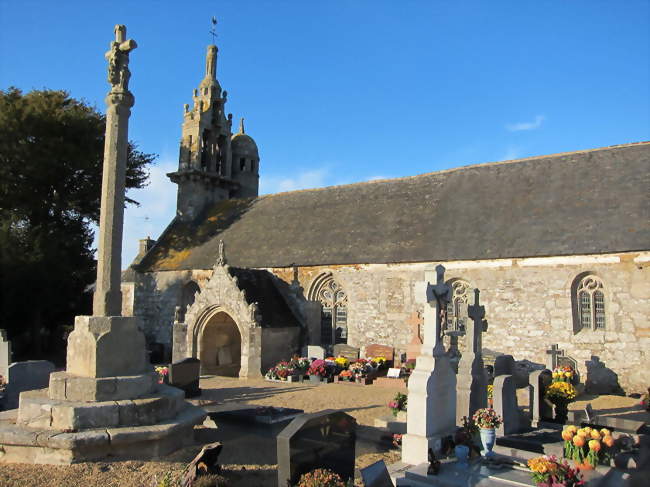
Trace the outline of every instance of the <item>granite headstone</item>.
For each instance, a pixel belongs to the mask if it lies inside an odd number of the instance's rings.
[[[199,386],[200,370],[200,360],[195,358],[187,358],[169,365],[169,385],[182,389],[185,393],[186,397],[194,397],[200,395],[201,391]]]
[[[320,412],[300,415],[293,420],[277,437],[278,486],[294,485],[299,479],[301,475],[317,468],[326,468],[333,471],[342,477],[344,481],[354,478],[356,431],[356,419],[342,411],[332,410],[326,410]]]

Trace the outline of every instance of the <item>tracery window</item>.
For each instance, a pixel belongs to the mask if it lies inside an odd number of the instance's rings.
[[[451,298],[447,305],[447,319],[445,325],[445,330],[450,331],[465,331],[468,317],[467,312],[468,302],[470,291],[469,285],[466,281],[459,279],[455,279],[448,282],[448,285],[452,288]]]
[[[326,345],[341,343],[347,343],[348,328],[347,327],[347,295],[340,285],[339,285],[330,274],[319,281],[313,297],[313,298],[321,303],[321,344]]]
[[[575,332],[585,329],[605,330],[606,326],[605,309],[605,298],[603,282],[599,277],[590,274],[581,278],[575,287],[574,302],[576,307],[575,314],[576,320]]]

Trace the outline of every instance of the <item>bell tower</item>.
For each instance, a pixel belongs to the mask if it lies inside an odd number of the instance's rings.
[[[177,216],[183,220],[191,220],[198,216],[207,206],[230,197],[238,191],[240,183],[232,178],[231,136],[232,114],[225,115],[225,106],[227,99],[227,92],[222,90],[216,77],[217,55],[218,50],[216,45],[208,45],[205,64],[205,75],[198,88],[193,91],[193,103],[191,107],[185,103],[181,138],[178,170],[167,175],[174,183],[178,184],[177,207]]]

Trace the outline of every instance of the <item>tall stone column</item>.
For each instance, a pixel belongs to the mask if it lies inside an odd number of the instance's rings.
[[[138,46],[133,40],[126,40],[126,27],[118,24],[115,28],[115,41],[111,42],[110,49],[105,56],[109,62],[108,79],[111,89],[105,100],[107,104],[100,219],[96,286],[93,302],[93,316],[120,316],[122,298],[120,289],[121,273],[121,251],[122,243],[126,169],[128,138],[128,123],[134,98],[128,87],[130,72],[128,68],[129,53]]]
[[[444,281],[444,267],[438,264],[435,275],[436,285],[429,284],[435,274],[430,271],[425,271],[425,282],[427,282],[427,303],[424,308],[424,338],[420,354],[416,360],[416,367],[408,380],[408,399],[407,432],[403,439],[402,452],[402,462],[415,465],[427,462],[429,447],[435,452],[440,450],[442,437],[453,433],[455,429],[456,411],[456,378],[442,341],[442,324],[445,319],[446,306],[451,294],[451,289]]]
[[[136,48],[135,40],[126,40],[126,27],[118,24],[115,28],[115,40],[110,43],[110,49],[105,56],[108,61],[108,78],[111,88],[107,96],[106,132],[101,199],[97,280],[93,306],[93,316],[76,316],[75,328],[68,338],[66,371],[53,373],[50,378],[49,396],[53,400],[98,401],[128,399],[150,392],[155,386],[155,378],[147,361],[144,336],[137,324],[136,317],[121,317],[121,251],[123,224],[123,213],[128,136],[128,119],[135,99],[128,89],[130,74],[128,67],[130,51]]]

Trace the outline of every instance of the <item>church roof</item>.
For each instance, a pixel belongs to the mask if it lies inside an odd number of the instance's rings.
[[[419,262],[594,254],[646,250],[650,250],[650,141],[605,148],[463,167],[410,177],[282,193],[242,200],[229,200],[218,203],[193,222],[173,221],[140,264],[139,271],[211,268],[217,260],[219,241],[223,239],[228,264],[239,267],[259,268],[318,265]]]

